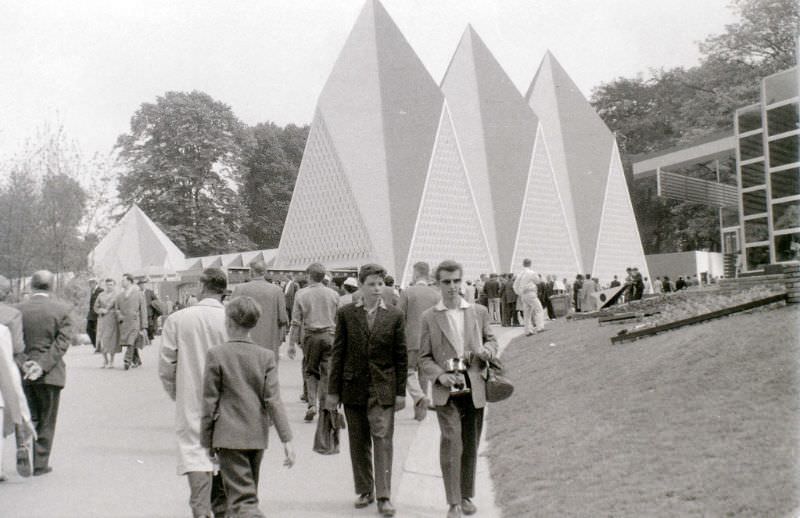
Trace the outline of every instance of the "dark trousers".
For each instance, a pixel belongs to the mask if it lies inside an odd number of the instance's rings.
[[[221,474],[214,475],[210,472],[195,471],[193,472],[188,472],[187,476],[190,488],[190,506],[193,518],[212,518],[215,516],[225,516],[227,505],[225,491]]]
[[[450,397],[446,405],[436,407],[437,416],[441,432],[440,453],[440,462],[448,505],[461,504],[462,498],[474,498],[478,446],[482,429],[483,419],[483,409],[476,409],[470,396]]]
[[[90,340],[95,349],[98,349],[97,344],[96,338],[97,326],[97,320],[87,320],[86,330]]]
[[[37,439],[34,446],[34,471],[41,470],[48,467],[50,454],[53,442],[61,391],[62,387],[44,384],[24,384],[23,387],[37,435]]]
[[[381,405],[371,398],[367,405],[344,405],[348,431],[350,455],[354,479],[356,494],[374,493],[378,499],[391,497],[391,486],[394,420],[394,407]]]
[[[258,508],[259,502],[257,494],[258,488],[260,466],[263,455],[263,450],[218,449],[217,452],[220,464],[220,468],[228,504],[228,510],[236,517],[256,517],[261,518],[265,515]]]
[[[320,406],[324,406],[328,382],[329,366],[334,337],[332,333],[328,331],[323,332],[307,333],[304,339],[304,358],[307,358],[304,374],[307,386],[308,407],[316,406],[318,401]]]
[[[544,300],[546,301],[545,308],[550,319],[556,319],[553,306],[551,301],[548,297]]]
[[[513,302],[506,302],[503,304],[503,308],[505,311],[505,317],[508,321],[503,325],[514,326],[519,326],[519,320],[517,314],[516,305],[516,301]]]
[[[137,346],[126,346],[126,349],[124,357],[124,364],[129,365],[141,365],[141,360],[139,350]]]

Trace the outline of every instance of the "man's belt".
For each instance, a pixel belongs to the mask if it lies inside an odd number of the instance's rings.
[[[328,333],[333,332],[333,328],[331,327],[323,327],[325,328],[320,328],[310,329],[312,328],[305,329],[305,332],[309,334],[313,334]]]

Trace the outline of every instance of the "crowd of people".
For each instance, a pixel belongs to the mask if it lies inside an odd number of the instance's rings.
[[[594,310],[592,294],[603,288],[590,274],[576,276],[574,282],[535,272],[527,258],[518,274],[486,274],[473,282],[464,278],[461,264],[445,260],[433,269],[425,262],[414,264],[411,284],[401,291],[380,264],[366,264],[352,277],[332,279],[324,265],[317,263],[281,282],[269,282],[267,268],[262,260],[250,264],[250,281],[229,287],[225,272],[213,267],[203,271],[200,292],[183,307],[170,308],[159,300],[147,280],[123,274],[118,290],[114,279],[104,279],[102,287],[92,278],[87,331],[106,368],[113,368],[115,355],[124,351],[124,369],[141,366],[140,349],[160,332],[158,372],[166,393],[175,401],[175,430],[178,447],[178,474],[187,476],[192,516],[260,516],[257,491],[260,466],[270,426],[275,426],[289,467],[295,463],[292,432],[281,397],[278,375],[281,344],[291,359],[302,349],[301,374],[307,422],[322,423],[321,414],[342,409],[347,425],[356,509],[375,503],[381,516],[394,516],[391,485],[395,414],[406,406],[407,395],[416,420],[422,421],[433,410],[441,430],[440,459],[449,518],[475,514],[475,473],[485,405],[484,370],[498,352],[491,325],[523,326],[528,336],[544,329],[546,320],[556,318],[554,300],[569,301],[576,312]],[[44,271],[33,274],[29,299],[18,306],[3,303],[11,288],[8,280],[0,276],[0,404],[4,407],[6,430],[14,433],[17,441],[17,470],[24,476],[48,474],[60,393],[65,381],[64,355],[75,333],[69,306],[52,295],[54,274]],[[648,291],[669,290],[669,282],[657,278],[652,287],[636,268],[629,268],[624,283],[615,276],[608,287],[622,287],[626,298],[634,301]]]

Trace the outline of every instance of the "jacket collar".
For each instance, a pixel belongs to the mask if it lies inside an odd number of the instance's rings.
[[[383,298],[379,296],[378,301],[377,308],[386,309],[387,309],[387,307]],[[356,307],[363,308],[364,304],[363,297],[361,297],[355,304]]]
[[[444,303],[441,299],[434,307],[436,311],[445,311],[449,309]],[[466,309],[472,306],[465,299],[461,298],[460,301],[460,305],[458,309]]]
[[[194,305],[197,306],[205,306],[223,308],[223,304],[218,300],[213,298],[208,297],[201,300]]]

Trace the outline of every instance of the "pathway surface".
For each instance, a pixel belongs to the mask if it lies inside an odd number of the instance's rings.
[[[0,485],[0,517],[133,517],[168,518],[190,517],[186,479],[176,475],[176,443],[173,428],[174,405],[164,393],[157,375],[157,344],[144,350],[144,367],[126,372],[119,368],[112,370],[98,368],[102,361],[88,346],[74,347],[67,354],[67,388],[63,391],[51,463],[55,471],[45,476],[22,479],[15,473],[13,441],[7,441],[3,452],[4,470],[9,480]],[[305,404],[300,401],[300,359],[290,360],[283,358],[280,364],[282,395],[293,431],[297,462],[292,469],[281,467],[282,451],[275,433],[271,433],[271,446],[262,463],[260,487],[261,509],[270,517],[299,518],[376,516],[375,506],[360,510],[352,508],[353,486],[346,433],[342,434],[341,454],[324,457],[311,451],[316,424],[303,423]],[[447,512],[438,461],[439,431],[433,412],[421,423],[415,422],[410,408],[398,414],[396,422],[393,479],[394,502],[400,517],[441,517]],[[480,456],[477,503],[480,517],[497,517],[486,458]],[[519,330],[497,329],[503,344]]]

